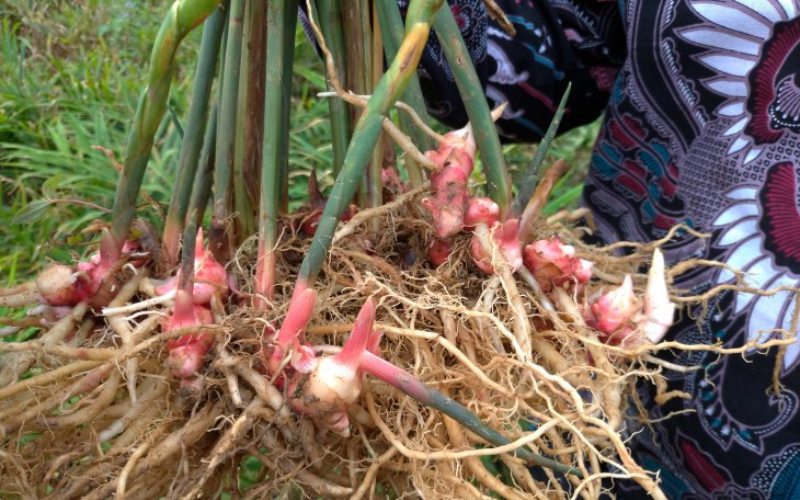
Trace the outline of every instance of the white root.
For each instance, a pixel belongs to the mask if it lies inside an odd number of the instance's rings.
[[[121,307],[124,304],[128,303],[135,295],[144,276],[144,273],[135,273],[133,277],[126,283],[117,295],[109,304],[109,308]],[[127,318],[118,316],[109,316],[108,321],[109,325],[113,328],[120,337],[124,348],[128,349],[133,346],[132,335],[133,333]],[[126,361],[125,374],[129,395],[132,403],[135,404],[137,400],[136,390],[138,369],[138,358],[131,358]]]
[[[42,300],[41,295],[36,291],[26,291],[13,295],[0,296],[0,307],[5,307],[14,308],[27,306],[38,303]]]
[[[174,300],[176,289],[173,289],[163,295],[135,303],[124,306],[116,307],[107,307],[102,309],[102,316],[110,316],[130,313],[153,307],[158,305],[167,304]]]
[[[126,413],[98,434],[98,442],[104,442],[110,440],[123,432],[131,421],[139,416],[145,408],[149,406],[151,402],[158,398],[166,392],[169,386],[159,379],[155,378],[147,380],[143,384],[143,395],[138,401],[134,403]]]
[[[63,317],[46,332],[41,335],[39,342],[45,346],[55,345],[63,342],[66,337],[74,331],[77,323],[82,320],[88,309],[88,305],[84,302],[81,302],[72,309],[69,314]],[[35,362],[36,356],[31,352],[16,352],[7,354],[0,359],[0,387],[6,387],[17,381],[20,376]]]

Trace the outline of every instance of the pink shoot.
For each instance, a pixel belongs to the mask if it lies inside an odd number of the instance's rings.
[[[439,266],[447,261],[452,251],[452,242],[448,239],[435,239],[427,249],[427,256],[430,262],[435,266]]]
[[[298,295],[296,290],[290,302],[288,311],[275,340],[275,345],[268,361],[268,369],[271,374],[275,374],[279,369],[284,357],[290,348],[294,349],[295,355],[292,360],[292,367],[301,372],[306,372],[313,367],[313,349],[303,349],[303,333],[311,317],[317,298],[317,293],[313,288],[304,288]]]
[[[117,261],[120,257],[122,252],[127,248],[129,253],[131,248],[126,240],[121,247],[117,245],[108,229],[103,229],[101,235],[99,253],[99,259],[95,271],[94,279],[99,281],[108,273],[110,269]]]
[[[475,155],[476,149],[476,145],[470,124],[460,129],[451,131],[446,134],[436,150],[429,151],[424,154],[441,169],[461,155],[465,155],[469,158],[471,162]],[[472,167],[469,165],[470,172]]]
[[[36,287],[42,298],[50,306],[73,306],[82,301],[87,300],[95,296],[108,276],[111,269],[117,262],[121,255],[109,231],[104,229],[101,235],[99,251],[91,255],[87,261],[78,262],[74,269],[66,265],[60,264],[53,264],[40,273],[36,280]],[[124,242],[122,254],[130,254],[136,247],[133,243]]]
[[[330,430],[345,437],[349,436],[349,419],[347,413],[348,405],[354,403],[360,395],[362,387],[362,379],[359,367],[362,358],[368,351],[368,347],[377,348],[376,336],[372,329],[375,317],[375,305],[370,297],[363,305],[357,317],[351,334],[338,354],[321,358],[309,375],[296,373],[291,382],[289,390],[293,396],[291,403],[295,410],[312,418],[319,427]]]
[[[521,244],[518,238],[519,219],[509,219],[501,224],[496,225],[492,232],[494,238],[495,238],[506,261],[514,271],[523,265],[523,261]]]
[[[203,241],[203,230],[199,229],[196,236],[194,266],[194,280],[192,298],[195,304],[202,305],[208,305],[214,296],[223,297],[228,294],[228,277],[224,268],[204,246]],[[156,293],[163,296],[176,288],[181,276],[180,269],[176,276],[168,280],[162,285],[156,288]]]
[[[520,242],[518,238],[518,219],[509,219],[502,223],[495,223],[491,230],[491,236],[500,251],[499,255],[514,271],[523,265],[522,251]],[[492,256],[489,249],[486,248],[483,239],[478,233],[473,235],[470,245],[470,249],[473,260],[478,267],[486,274],[493,274],[495,270],[492,264]]]
[[[213,343],[213,337],[206,332],[183,335],[175,339],[170,339],[166,344],[169,355],[167,363],[175,377],[184,380],[194,378],[202,367],[204,358]],[[194,304],[190,292],[183,290],[177,290],[173,313],[161,328],[167,333],[177,329],[197,327],[202,325],[213,324],[213,317],[210,310],[202,306]]]
[[[609,343],[618,344],[627,338],[635,329],[634,321],[639,313],[641,305],[639,299],[635,296],[630,276],[626,275],[622,285],[600,296],[592,302],[587,315],[587,324],[600,332],[601,336]]]
[[[415,399],[427,404],[431,401],[431,390],[412,375],[374,353],[366,352],[361,358],[359,367],[362,371],[371,375],[401,390]]]
[[[644,316],[639,322],[639,327],[644,336],[654,344],[661,341],[674,320],[675,304],[670,301],[666,280],[664,258],[660,249],[655,249],[648,277],[644,300]]]
[[[408,190],[408,185],[402,181],[397,170],[393,164],[382,168],[381,171],[381,180],[383,187],[393,194],[404,192]]]
[[[576,257],[574,247],[562,243],[556,236],[548,240],[539,240],[526,246],[524,250],[524,263],[537,280],[544,291],[549,291],[554,286],[560,286],[568,282],[575,282],[580,285],[588,282],[591,278],[593,263]]]
[[[312,171],[309,176],[308,185],[309,206],[307,215],[302,220],[300,228],[305,235],[310,236],[314,236],[327,201],[323,195],[319,188],[316,171]],[[345,222],[351,219],[354,214],[358,212],[358,206],[351,204],[341,217],[341,221]]]
[[[574,259],[572,263],[572,273],[576,279],[578,283],[585,284],[589,282],[591,278],[592,274],[593,263],[584,259]]]
[[[315,169],[312,169],[309,175],[307,189],[310,205],[312,209],[324,209],[326,201],[319,187],[318,180]]]
[[[372,329],[369,335],[368,342],[367,340],[366,350],[371,353],[376,355],[380,355],[380,343],[382,336],[382,332]]]
[[[259,238],[258,243],[258,263],[256,267],[255,285],[258,296],[255,301],[256,306],[266,309],[268,303],[263,299],[272,300],[274,296],[275,272],[275,266],[276,256],[274,251],[267,251],[267,246],[263,238]]]
[[[444,239],[456,234],[463,229],[468,198],[467,183],[469,176],[472,171],[475,152],[475,144],[470,125],[463,128],[446,134],[437,151],[428,151],[425,155],[439,167],[431,176],[431,181],[433,196],[422,199],[422,205],[431,213],[436,234],[439,238]]]
[[[73,306],[84,300],[90,296],[90,285],[86,276],[75,272],[71,267],[63,264],[52,264],[39,273],[36,279],[36,287],[43,300],[48,304],[52,306]]]
[[[486,249],[483,243],[476,233],[474,234],[470,241],[470,253],[473,261],[478,268],[483,272],[490,275],[494,273],[494,269],[491,263],[491,256],[490,251]]]
[[[342,350],[338,354],[334,356],[341,365],[350,367],[354,372],[357,368],[360,357],[367,348],[367,344],[370,338],[375,316],[375,308],[374,301],[369,297],[360,310],[355,320],[352,333],[345,343]]]
[[[472,228],[479,223],[485,223],[488,227],[492,227],[495,223],[499,221],[500,213],[499,206],[489,198],[483,197],[473,197],[469,199],[466,212],[464,219],[464,225],[468,228]]]

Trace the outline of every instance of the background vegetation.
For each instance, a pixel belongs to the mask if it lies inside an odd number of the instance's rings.
[[[82,252],[86,242],[93,240],[92,223],[105,215],[112,203],[117,174],[113,158],[121,159],[139,93],[143,90],[151,44],[170,0],[157,0],[45,2],[29,0],[4,0],[0,5],[0,237],[0,283],[9,284],[33,275],[48,259],[69,260],[71,252]],[[292,99],[291,165],[295,169],[290,190],[297,205],[306,193],[306,173],[315,165],[321,175],[322,187],[332,184],[330,134],[327,122],[328,105],[316,95],[325,85],[322,67],[300,29],[296,38],[295,90]],[[181,124],[186,112],[200,33],[197,29],[182,46],[168,114],[159,132],[144,185],[150,199],[143,201],[142,211],[158,222],[168,200],[181,141]],[[555,190],[548,211],[576,204],[590,150],[597,128],[596,124],[572,131],[556,140],[549,156],[566,159],[574,168]],[[505,149],[512,169],[524,166],[535,151],[535,145],[511,145]]]

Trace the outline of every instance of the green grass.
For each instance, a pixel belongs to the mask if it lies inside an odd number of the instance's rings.
[[[7,0],[0,9],[0,74],[5,75],[0,81],[0,236],[0,276],[7,281],[19,280],[33,273],[50,259],[66,260],[73,251],[80,252],[93,235],[80,233],[89,223],[104,215],[112,200],[117,173],[112,162],[93,146],[107,148],[119,159],[124,148],[128,126],[135,110],[136,98],[142,87],[150,48],[167,1],[113,2],[92,1],[72,2],[30,2],[26,0]],[[170,124],[163,127],[146,183],[147,192],[158,201],[166,201],[180,139],[174,127]],[[180,115],[185,106],[190,73],[179,71],[173,105]],[[196,45],[194,40],[180,56],[185,63],[191,62]]]
[[[171,2],[166,0],[45,2],[7,0],[0,5],[0,117],[0,286],[28,278],[51,259],[65,261],[85,252],[95,235],[84,230],[99,219],[108,222],[107,211],[112,205],[117,172],[112,161],[94,146],[105,148],[121,161],[138,96],[145,83],[150,49],[163,15]],[[291,208],[297,208],[305,197],[307,173],[316,167],[323,191],[332,185],[332,152],[327,103],[316,95],[325,85],[321,64],[302,33],[298,30],[290,148],[291,181],[290,190]],[[159,132],[143,187],[158,207],[140,199],[140,213],[160,228],[161,212],[169,201],[181,140],[179,122],[185,118],[200,34],[198,29],[189,36],[178,53],[178,66],[170,102],[171,108]],[[597,125],[576,130],[556,140],[547,160],[563,157],[574,167],[554,192],[559,205],[547,207],[548,213],[576,202]],[[527,165],[536,146],[516,145],[505,147],[512,173]]]

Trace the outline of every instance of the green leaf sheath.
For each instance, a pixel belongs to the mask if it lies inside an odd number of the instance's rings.
[[[282,172],[288,171],[289,109],[291,90],[292,64],[294,53],[294,33],[296,28],[298,0],[272,0],[267,7],[267,25],[268,41],[266,55],[265,86],[266,90],[264,122],[264,135],[261,177],[261,191],[258,222],[259,240],[259,257],[256,276],[258,292],[267,297],[272,297],[274,280],[274,264],[273,249],[277,240],[277,221],[282,183]]]
[[[399,7],[396,2],[377,2],[376,7],[383,38],[384,48],[387,60],[393,60],[402,41],[404,34],[404,27]],[[413,108],[419,117],[426,123],[431,123],[428,115],[418,78],[415,73],[411,79],[406,89],[402,95],[401,100]],[[400,112],[399,117],[402,130],[411,137],[415,145],[423,152],[434,148],[433,140],[422,130],[414,124],[410,117]],[[423,174],[412,158],[406,157],[406,163],[410,182],[414,188],[423,182]]]
[[[245,134],[247,129],[245,122],[250,106],[248,92],[249,75],[253,71],[251,67],[250,52],[251,39],[253,35],[252,22],[254,15],[259,14],[259,8],[265,8],[264,0],[246,1],[243,23],[242,45],[240,55],[240,77],[238,81],[236,123],[233,162],[233,200],[236,216],[234,220],[235,224],[236,245],[240,244],[255,231],[255,220],[251,201],[247,188],[248,181],[245,177]]]
[[[120,250],[128,234],[135,212],[138,195],[149,158],[155,135],[165,113],[173,74],[175,53],[182,39],[194,28],[204,21],[219,4],[220,0],[179,0],[174,2],[162,24],[152,49],[147,87],[140,98],[127,145],[123,170],[118,183],[112,214],[112,237]]]
[[[202,142],[208,116],[209,100],[218,58],[225,17],[224,7],[218,7],[205,23],[198,61],[193,82],[192,97],[178,164],[178,172],[169,207],[164,232],[164,245],[170,265],[177,262],[178,248],[178,239],[185,220],[199,157],[203,146]]]
[[[180,266],[180,273],[177,285],[177,290],[192,291],[194,275],[194,263],[196,240],[198,225],[192,220],[186,226],[183,232],[182,243],[182,252]]]
[[[343,18],[342,22],[345,44],[345,88],[359,95],[369,94],[372,89],[370,66],[371,35],[369,24],[364,20],[369,11],[367,0],[348,0],[342,3]],[[365,208],[370,206],[368,197],[369,193],[369,170],[366,170],[360,181],[357,199],[358,207]],[[354,120],[358,120],[363,110],[357,109],[351,109],[354,114]]]
[[[471,411],[453,399],[432,388],[426,387],[429,391],[426,401],[421,401],[425,404],[444,413],[460,423],[472,432],[496,446],[501,446],[511,443],[511,440],[485,424]],[[548,468],[564,474],[571,474],[581,478],[582,474],[579,469],[565,465],[553,459],[533,453],[526,446],[515,449],[514,454],[525,461],[529,465],[535,465]]]
[[[193,285],[194,271],[195,240],[198,228],[202,227],[203,218],[210,195],[214,167],[216,140],[217,119],[218,115],[216,105],[211,110],[205,133],[197,171],[194,181],[189,208],[186,217],[182,240],[181,271],[181,278],[178,283],[178,289],[187,290]]]
[[[332,189],[310,248],[304,259],[299,272],[298,281],[301,285],[296,291],[311,283],[316,277],[331,245],[333,234],[341,216],[351,201],[363,177],[365,168],[381,131],[382,121],[414,75],[430,31],[433,18],[444,0],[412,0],[409,6],[406,22],[406,34],[396,56],[376,88],[356,126],[341,170]]]
[[[545,134],[542,139],[532,160],[530,165],[527,169],[519,187],[517,195],[512,205],[511,214],[520,215],[530,199],[537,185],[540,171],[548,150],[556,134],[562,119],[571,90],[571,83],[569,83],[563,95]]]
[[[344,52],[344,38],[342,30],[341,0],[317,0],[317,5],[319,24],[334,62],[336,70],[336,76],[339,82],[344,82],[344,74],[343,70],[345,57]],[[331,122],[331,130],[333,153],[333,169],[334,175],[338,174],[345,157],[350,137],[350,116],[345,102],[337,98],[328,99]]]
[[[248,24],[245,28],[245,51],[247,55],[248,69],[245,75],[246,85],[246,107],[243,119],[244,133],[243,137],[244,145],[243,167],[247,193],[253,207],[257,207],[260,194],[260,178],[262,162],[262,153],[264,126],[264,117],[266,46],[266,0],[251,1],[250,7],[252,10]]]
[[[387,153],[394,153],[393,146],[388,142],[388,138],[385,132],[381,132],[373,152],[372,158],[369,165],[367,175],[369,188],[368,193],[369,207],[379,207],[383,202],[383,181],[382,176],[384,164],[387,160]],[[383,74],[384,60],[384,53],[382,35],[377,17],[377,12],[372,8],[372,17],[370,25],[372,29],[371,41],[372,45],[370,66],[370,89],[374,88],[379,82]],[[370,229],[376,233],[380,230],[380,222],[376,217],[368,222]],[[394,164],[394,158],[391,163]]]
[[[214,201],[211,237],[213,254],[221,261],[227,261],[230,255],[231,233],[228,218],[232,204],[231,192],[235,142],[238,87],[240,71],[244,6],[244,0],[232,0],[229,15],[219,108],[214,180]]]
[[[284,61],[287,68],[282,74],[281,87],[281,95],[284,96],[281,111],[281,121],[285,124],[286,138],[279,143],[280,148],[280,192],[280,213],[288,213],[289,194],[288,196],[289,166],[288,156],[289,152],[290,108],[290,98],[292,94],[294,51],[294,46],[298,9],[298,0],[285,0],[285,9],[283,19],[285,26],[282,30],[283,38],[283,44],[282,48]]]
[[[487,180],[489,197],[499,205],[502,215],[507,212],[511,199],[511,188],[500,141],[495,128],[482,86],[472,63],[469,53],[450,9],[442,9],[436,19],[434,28],[454,77],[460,95],[471,123],[476,143]]]
[[[199,160],[199,168],[194,181],[189,211],[184,224],[194,223],[198,227],[202,226],[204,216],[211,193],[211,189],[213,178],[216,143],[216,135],[218,119],[218,111],[215,105],[210,114],[205,134],[202,151]]]

